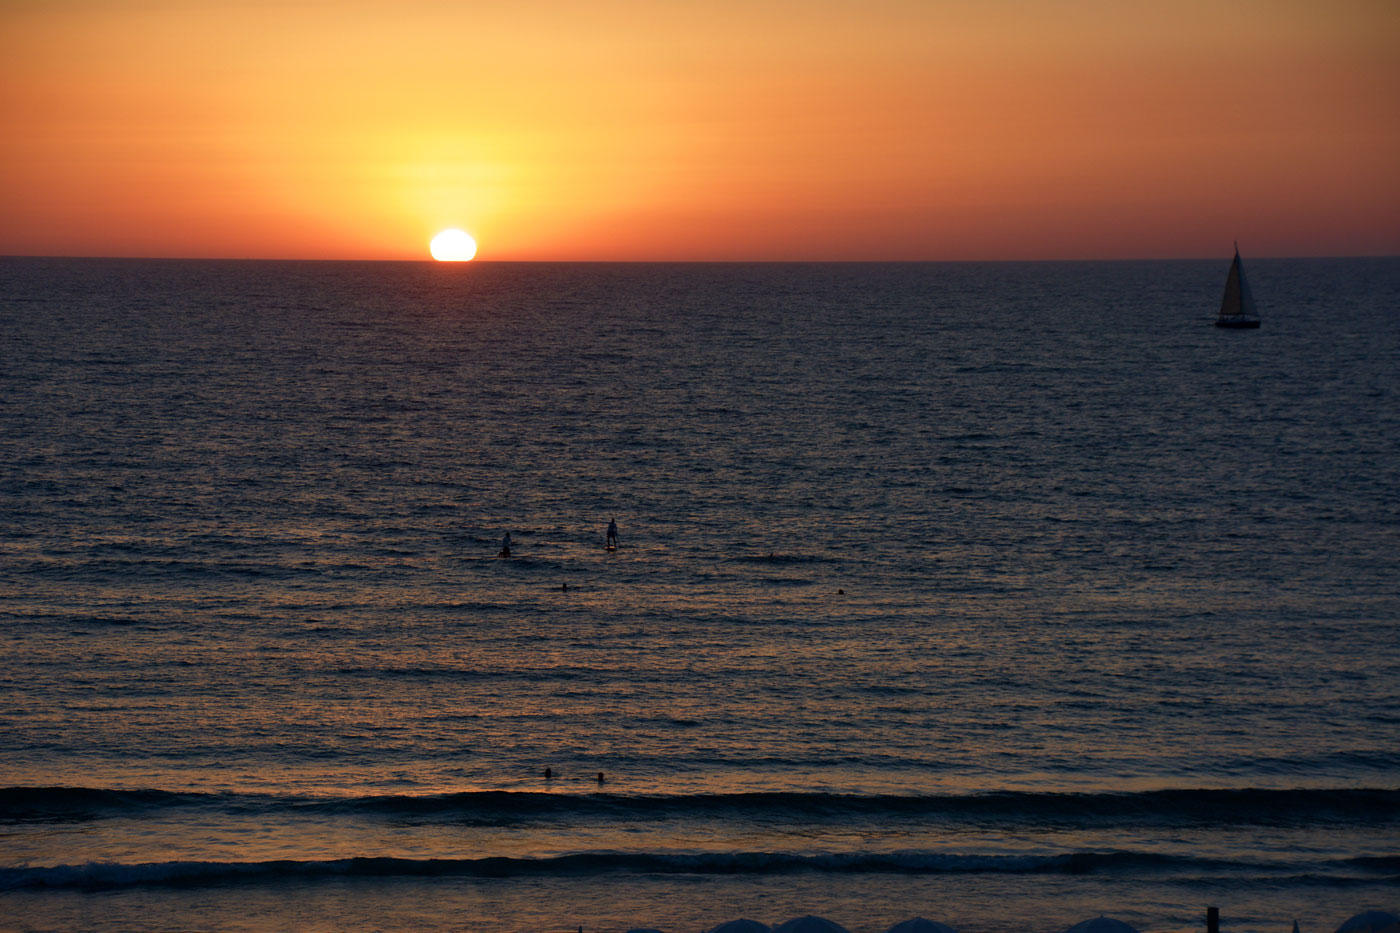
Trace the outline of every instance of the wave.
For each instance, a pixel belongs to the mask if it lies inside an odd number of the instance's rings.
[[[17,786],[0,788],[0,820],[68,820],[93,819],[102,816],[124,816],[163,809],[168,807],[193,805],[217,797],[210,794],[169,792],[160,790]]]
[[[866,853],[811,855],[758,852],[686,854],[596,852],[541,858],[414,859],[383,857],[362,857],[315,861],[283,860],[248,862],[177,861],[154,863],[94,863],[45,867],[0,868],[0,890],[47,888],[109,888],[169,885],[199,885],[303,879],[359,877],[439,877],[506,878],[532,876],[581,876],[624,873],[658,874],[767,875],[802,872],[911,874],[924,875],[971,873],[1050,874],[1078,875],[1228,869],[1231,865],[1210,860],[1128,852],[1079,852],[1048,855],[972,855],[941,853]]]
[[[1400,824],[1400,789],[1191,789],[1112,793],[1048,793],[996,792],[967,795],[867,795],[793,792],[693,795],[637,795],[488,791],[415,796],[320,797],[67,787],[0,787],[0,821],[72,821],[147,814],[170,808],[204,807],[237,810],[498,823],[569,819],[647,820],[666,819],[752,819],[815,822],[845,820],[911,820],[1030,825],[1237,825]]]
[[[724,558],[726,562],[752,564],[790,564],[794,565],[811,564],[835,564],[841,561],[837,558],[823,555],[780,553],[773,552],[766,555],[756,554],[735,555]]]

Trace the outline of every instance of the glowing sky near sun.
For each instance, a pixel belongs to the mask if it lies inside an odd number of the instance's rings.
[[[478,4],[429,0],[211,0],[207,1],[13,0],[0,10],[0,254],[427,259],[428,238],[448,226],[470,231],[486,259],[931,259],[1222,256],[1236,238],[1248,255],[1400,254],[1400,4],[1387,0],[1138,3],[1014,0],[714,0],[705,4],[623,0]]]

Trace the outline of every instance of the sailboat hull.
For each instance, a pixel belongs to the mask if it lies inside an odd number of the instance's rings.
[[[1260,320],[1256,319],[1216,319],[1215,326],[1224,328],[1239,329],[1256,329],[1260,327]]]

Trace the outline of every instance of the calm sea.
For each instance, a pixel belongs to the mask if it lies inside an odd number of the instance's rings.
[[[619,931],[642,926],[692,933],[741,916],[772,923],[812,912],[867,933],[919,914],[971,933],[1053,932],[1105,912],[1151,933],[1201,931],[1206,906],[1220,906],[1228,931],[1327,933],[1359,910],[1400,905],[1400,260],[1245,260],[1264,323],[1252,333],[1212,327],[1229,260],[1022,264],[612,265],[0,260],[0,924],[22,930]],[[620,548],[603,549],[609,519],[619,524]]]

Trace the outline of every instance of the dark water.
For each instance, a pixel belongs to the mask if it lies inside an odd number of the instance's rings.
[[[1105,912],[1157,933],[1202,929],[1205,906],[1219,904],[1231,931],[1329,931],[1356,911],[1400,902],[1400,260],[1245,261],[1265,324],[1253,333],[1210,327],[1228,262],[917,265],[575,265],[77,261],[0,259],[0,910],[18,929],[169,930],[699,930],[742,915],[771,923],[813,912],[869,933],[919,913],[971,933],[1059,929]],[[623,546],[601,547],[612,516]]]

